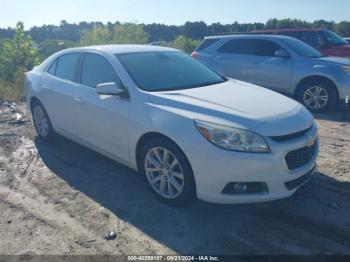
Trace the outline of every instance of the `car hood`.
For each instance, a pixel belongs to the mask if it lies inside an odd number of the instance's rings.
[[[350,66],[350,59],[346,58],[337,57],[333,57],[329,56],[330,57],[326,57],[316,58],[320,61],[326,62],[329,63],[333,63],[341,65],[345,65]],[[350,54],[349,55],[350,57]]]
[[[150,101],[152,105],[191,118],[251,130],[265,136],[276,136],[285,135],[300,131],[309,128],[313,123],[313,117],[301,104],[289,98],[258,86],[235,80],[231,80],[215,85],[178,91],[156,92],[150,93]]]

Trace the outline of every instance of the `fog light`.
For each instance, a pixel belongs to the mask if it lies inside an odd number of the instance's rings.
[[[235,192],[238,193],[242,193],[246,191],[248,187],[246,183],[235,183],[234,188]]]
[[[238,195],[257,194],[265,194],[269,192],[267,185],[263,182],[231,182],[226,185],[222,191],[222,194],[231,195]]]

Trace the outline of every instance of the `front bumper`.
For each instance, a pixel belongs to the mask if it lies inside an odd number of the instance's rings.
[[[343,82],[337,83],[339,95],[339,99],[343,101],[344,99],[345,101],[346,97],[350,97],[350,79],[348,80]]]
[[[276,142],[271,139],[267,139],[271,149],[271,153],[264,154],[241,153],[222,150],[205,141],[187,151],[186,154],[190,161],[195,177],[196,183],[197,197],[202,200],[209,202],[226,204],[237,203],[249,203],[269,201],[289,197],[308,180],[315,170],[319,146],[317,136],[317,128],[315,126],[303,136],[299,138],[284,142]],[[315,152],[310,161],[301,167],[293,170],[289,170],[285,158],[287,153],[307,146],[307,140],[311,137],[315,139],[316,147]],[[233,183],[263,183],[268,187],[268,191],[259,193],[225,194],[222,192],[228,184]]]

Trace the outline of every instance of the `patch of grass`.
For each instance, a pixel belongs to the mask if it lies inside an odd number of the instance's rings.
[[[13,82],[11,82],[5,81],[0,79],[0,101],[12,101],[10,102],[23,100],[25,97],[24,83],[24,79],[23,76],[17,76]]]

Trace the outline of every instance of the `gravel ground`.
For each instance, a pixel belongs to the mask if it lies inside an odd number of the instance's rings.
[[[28,114],[23,116],[20,112],[25,112],[24,104],[13,106],[2,102],[0,111],[0,254],[51,255],[126,254],[130,255],[191,254],[218,254],[222,255],[253,254],[257,255],[276,254],[304,255],[313,254],[350,254],[350,124],[342,121],[340,113],[334,113],[330,115],[316,116],[320,134],[321,150],[318,162],[318,173],[291,198],[269,203],[245,205],[215,205],[197,201],[183,208],[170,208],[155,200],[142,178],[133,171],[100,155],[63,138],[49,145],[37,138]],[[117,234],[117,239],[109,241],[104,239],[103,235],[108,230],[114,230]]]

